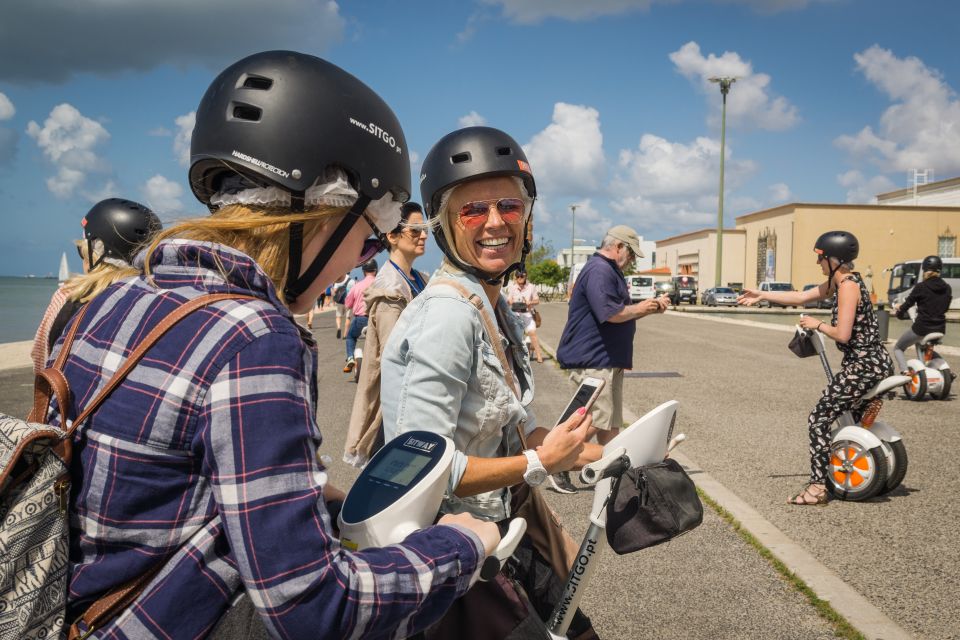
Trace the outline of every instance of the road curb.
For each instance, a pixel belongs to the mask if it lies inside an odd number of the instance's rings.
[[[829,603],[834,610],[869,640],[913,640],[912,636],[800,545],[794,541],[733,492],[705,471],[693,460],[676,449],[671,456],[691,472],[696,485],[712,500],[732,516],[750,534],[777,559],[781,562],[813,591],[817,597]],[[627,407],[623,407],[623,418],[626,423],[634,423],[640,417]],[[541,339],[540,346],[555,359],[555,349]],[[710,320],[753,325],[763,323],[715,318]]]

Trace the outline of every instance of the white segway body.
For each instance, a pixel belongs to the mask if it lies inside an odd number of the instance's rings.
[[[887,423],[877,420],[867,427],[854,420],[850,412],[843,412],[831,432],[831,449],[827,487],[831,494],[843,500],[856,501],[865,500],[891,491],[900,485],[906,474],[908,462],[905,446],[899,433]],[[874,398],[907,384],[912,380],[907,376],[894,375],[884,379],[861,399],[861,407]],[[809,332],[810,339],[819,356],[829,384],[833,377],[831,368],[825,354],[825,343],[819,332]],[[796,331],[806,333],[798,326]]]
[[[450,439],[431,432],[412,431],[403,434],[385,444],[366,465],[346,496],[339,517],[340,540],[343,547],[355,551],[370,547],[380,547],[402,542],[409,534],[434,524],[447,488],[453,460],[454,444]],[[524,518],[514,518],[494,553],[485,560],[481,573],[481,579],[493,578],[515,549],[526,529]]]
[[[907,367],[912,373],[910,384],[904,385],[904,394],[907,399],[918,401],[925,400],[927,394],[936,399],[945,400],[949,397],[952,382],[955,377],[947,363],[934,348],[945,335],[939,332],[934,332],[924,336],[916,346],[917,357],[907,361]],[[916,307],[908,311],[911,318],[916,319]]]
[[[659,462],[666,457],[679,403],[675,401],[669,401],[652,410],[623,431],[604,447],[601,459],[584,467],[581,473],[581,480],[588,484],[594,484],[594,499],[590,515],[591,523],[581,544],[577,559],[567,581],[563,594],[547,622],[551,640],[560,640],[564,638],[585,589],[595,569],[595,555],[608,544],[604,531],[606,524],[606,509],[613,479],[603,475],[616,465],[621,473],[627,469]]]

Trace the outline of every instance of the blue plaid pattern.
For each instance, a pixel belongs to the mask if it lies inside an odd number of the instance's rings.
[[[247,256],[222,246],[182,240],[164,242],[154,255],[152,279],[141,277],[118,283],[92,301],[64,369],[74,395],[69,415],[76,415],[152,327],[183,301],[212,291],[254,294],[258,300],[221,301],[189,316],[163,337],[74,437],[70,510],[71,538],[69,614],[80,615],[93,599],[163,562],[163,567],[130,609],[93,635],[98,638],[202,638],[210,632],[233,601],[245,591],[273,636],[280,638],[405,637],[433,622],[474,582],[483,551],[478,537],[458,527],[433,527],[411,535],[400,545],[353,554],[339,547],[321,493],[327,477],[315,454],[322,441],[315,419],[317,351],[311,337],[299,329],[268,278]],[[53,402],[51,422],[61,420]]]

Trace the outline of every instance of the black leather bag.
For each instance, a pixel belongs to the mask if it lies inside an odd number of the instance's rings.
[[[797,356],[801,358],[811,357],[817,355],[817,353],[813,343],[811,337],[808,333],[796,331],[787,348]]]
[[[668,458],[662,462],[629,470],[618,479],[613,489],[607,511],[606,535],[612,549],[621,555],[663,543],[697,527],[702,523],[703,508],[693,482],[677,462]]]

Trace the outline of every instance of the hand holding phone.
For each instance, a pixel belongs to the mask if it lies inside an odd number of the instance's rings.
[[[585,408],[585,412],[589,412],[604,386],[606,382],[602,379],[587,377],[582,382],[571,400],[557,421],[555,426],[565,421],[577,411],[581,407]]]

